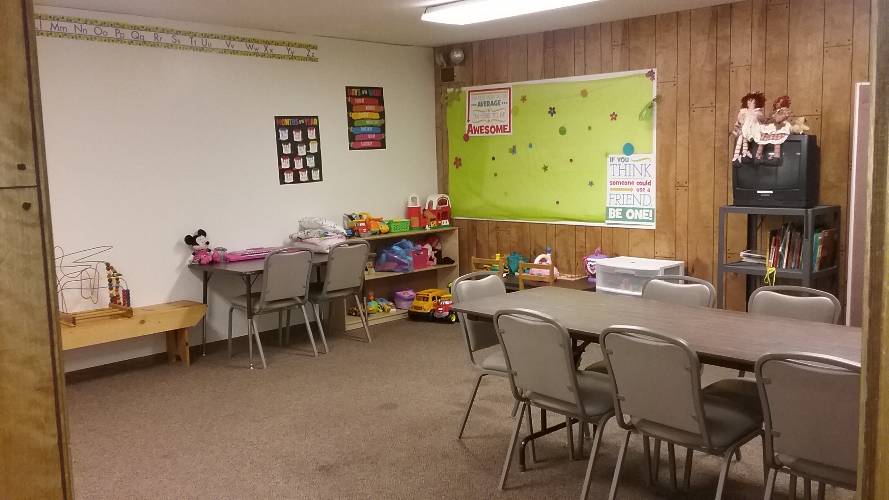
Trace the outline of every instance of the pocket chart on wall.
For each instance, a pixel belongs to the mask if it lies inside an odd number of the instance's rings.
[[[319,121],[317,116],[275,116],[279,184],[301,184],[323,181],[320,141]]]
[[[447,94],[449,189],[456,217],[482,219],[566,223],[648,228],[653,229],[656,221],[655,190],[656,180],[655,133],[656,70],[646,70],[454,89]]]

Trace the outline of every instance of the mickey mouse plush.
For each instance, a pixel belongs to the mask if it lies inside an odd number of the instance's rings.
[[[207,233],[202,229],[198,229],[194,234],[186,235],[184,238],[185,243],[191,246],[193,250],[192,256],[189,263],[202,264],[210,264],[213,260],[211,251],[210,250],[210,243],[207,237]]]

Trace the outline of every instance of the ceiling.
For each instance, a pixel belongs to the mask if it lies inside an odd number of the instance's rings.
[[[237,27],[406,45],[435,46],[514,35],[657,14],[724,3],[729,0],[600,0],[594,3],[470,26],[438,25],[419,21],[425,6],[448,3],[444,0],[146,0],[34,0],[37,5],[80,9]]]

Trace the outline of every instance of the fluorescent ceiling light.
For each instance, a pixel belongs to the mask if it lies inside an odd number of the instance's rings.
[[[461,0],[427,8],[421,17],[422,21],[458,25],[466,25],[562,8],[582,4],[590,3],[597,0]]]

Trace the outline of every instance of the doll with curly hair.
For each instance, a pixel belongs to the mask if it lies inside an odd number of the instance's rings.
[[[736,123],[734,127],[733,134],[737,137],[732,162],[739,162],[744,158],[752,158],[749,149],[749,143],[757,137],[759,128],[762,123],[766,121],[763,110],[766,100],[765,94],[759,92],[751,92],[741,98],[741,108],[738,113]]]
[[[763,160],[764,147],[767,143],[773,145],[773,150],[769,156],[769,160],[780,161],[782,145],[791,133],[791,125],[789,120],[792,116],[792,112],[790,108],[791,100],[789,96],[786,95],[776,98],[773,104],[773,112],[767,121],[759,127],[758,133],[755,139],[758,146],[755,156],[756,160]]]

